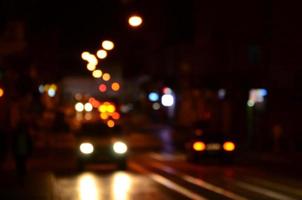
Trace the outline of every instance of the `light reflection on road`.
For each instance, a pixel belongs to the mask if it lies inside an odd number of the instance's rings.
[[[129,191],[132,185],[132,180],[130,176],[127,173],[123,172],[117,172],[113,175],[112,188],[112,196],[114,200],[126,200],[130,199],[129,196]]]
[[[71,199],[78,200],[121,200],[140,199],[149,200],[160,199],[170,200],[175,198],[169,196],[169,193],[164,193],[161,187],[155,182],[147,176],[127,171],[118,171],[114,172],[105,173],[91,172],[85,172],[81,174],[69,176],[70,175],[57,175],[54,182],[55,186],[54,195],[54,199],[67,200]]]
[[[102,188],[98,186],[98,182],[96,179],[95,175],[94,175],[90,173],[85,173],[80,176],[78,180],[78,185],[79,199],[82,200],[99,200],[100,198],[100,191],[98,191]]]

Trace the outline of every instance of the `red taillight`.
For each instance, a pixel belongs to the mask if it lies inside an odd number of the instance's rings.
[[[232,142],[228,141],[223,144],[223,149],[226,151],[230,151],[228,152],[233,151],[234,151],[236,147],[236,145]]]
[[[200,141],[196,141],[198,142],[194,142],[193,145],[193,149],[196,151],[202,151],[206,149],[206,147],[205,143],[204,143]]]

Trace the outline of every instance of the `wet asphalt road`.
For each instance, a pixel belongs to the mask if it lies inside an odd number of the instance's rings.
[[[1,199],[47,199],[70,200],[94,200],[99,199],[110,200],[153,199],[151,200],[200,199],[212,199],[216,200],[225,199],[236,199],[240,200],[251,199],[259,200],[266,199],[274,199],[285,200],[302,199],[302,178],[291,176],[285,172],[281,173],[267,168],[254,167],[239,164],[223,165],[212,163],[195,164],[187,162],[183,154],[166,154],[151,152],[146,152],[135,154],[130,156],[128,163],[128,169],[124,171],[118,171],[114,165],[92,164],[86,166],[85,170],[80,172],[75,169],[70,158],[66,157],[56,158],[56,160],[48,159],[43,159],[43,162],[36,161],[31,163],[29,172],[23,184],[17,184],[15,176],[13,172],[0,173],[0,193]],[[47,168],[45,160],[47,160],[48,167],[52,164],[61,167]]]
[[[225,199],[236,199],[240,200],[251,199],[259,200],[266,199],[276,199],[285,200],[302,199],[302,181],[293,177],[286,176],[283,174],[277,174],[266,169],[262,169],[246,166],[226,165],[212,164],[214,163],[196,164],[188,163],[185,159],[184,155],[180,154],[145,153],[132,156],[128,163],[130,167],[125,171],[120,171],[116,170],[114,165],[91,165],[87,166],[85,171],[81,172],[58,172],[52,174],[52,199],[68,199],[90,200],[103,199],[123,200],[138,199],[158,199],[162,200],[177,199],[212,199],[216,200]]]
[[[241,200],[252,199],[256,200],[271,199],[287,200],[302,199],[302,178],[300,170],[295,172],[291,167],[283,168],[272,165],[252,165],[245,163],[236,163],[229,165],[222,165],[218,163],[187,163],[184,153],[173,153],[171,136],[166,129],[162,129],[159,135],[151,135],[133,134],[129,137],[136,146],[131,146],[135,151],[131,152],[128,161],[128,169],[124,171],[118,171],[114,165],[93,164],[86,166],[85,170],[80,172],[76,170],[75,160],[70,151],[52,151],[47,154],[38,154],[29,162],[29,171],[23,184],[18,183],[15,173],[8,169],[12,169],[12,162],[6,162],[5,170],[0,172],[0,199],[22,199],[81,200],[126,200],[139,199],[165,200],[192,199],[200,200],[209,199],[217,200],[226,199],[234,199]],[[63,142],[61,137],[61,144],[55,140],[54,144],[67,147],[72,145],[68,139]]]

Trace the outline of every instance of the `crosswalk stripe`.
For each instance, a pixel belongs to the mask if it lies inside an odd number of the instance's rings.
[[[164,178],[164,177],[157,174],[151,174],[151,178],[157,182],[158,182],[167,187],[178,192],[187,197],[191,199],[198,200],[205,200],[207,199],[203,197],[181,186],[173,182],[168,179]]]
[[[185,181],[186,179],[186,181],[196,185],[214,192],[222,195],[231,199],[238,200],[248,200],[248,199],[244,197],[227,190],[209,183],[201,179],[196,178],[191,176],[185,175],[183,176],[182,176]]]
[[[170,189],[187,197],[191,199],[198,200],[208,200],[208,199],[202,196],[187,189],[162,176],[151,172],[139,165],[135,163],[131,162],[130,164],[129,162],[129,166],[138,171],[148,174],[151,179],[156,182]]]
[[[258,183],[258,182],[267,187],[272,187],[277,188],[279,189],[302,197],[302,191],[297,188],[289,186],[288,186],[284,184],[279,183],[266,180],[250,177],[249,176],[248,180],[251,181]]]
[[[240,187],[251,191],[254,192],[261,194],[274,199],[283,200],[298,200],[294,198],[288,196],[271,190],[264,188],[260,187],[244,182],[240,181],[236,181],[236,184]]]
[[[230,191],[229,191],[207,182],[201,179],[197,178],[184,174],[182,174],[174,169],[168,166],[161,164],[159,162],[151,164],[154,166],[170,174],[179,176],[186,181],[198,186],[204,188],[208,190],[222,195],[235,200],[247,200],[247,198],[241,196]],[[281,200],[298,200],[294,198],[279,192],[274,191],[266,188],[260,187],[245,182],[239,181],[235,181],[236,185],[247,190],[260,194],[264,195],[271,198]],[[165,156],[157,153],[152,153],[149,155],[157,160],[162,161],[163,161],[167,160]],[[287,191],[292,191],[291,187],[286,189],[291,189]],[[294,192],[297,193],[296,189]]]
[[[234,193],[230,191],[212,184],[203,180],[199,178],[197,178],[187,175],[183,174],[168,166],[163,165],[158,163],[152,165],[166,172],[167,173],[181,177],[184,180],[195,185],[203,188],[213,192],[229,198],[231,199],[238,200],[248,200],[247,198]]]

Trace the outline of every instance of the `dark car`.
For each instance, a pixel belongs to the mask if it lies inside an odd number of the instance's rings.
[[[194,129],[191,137],[186,144],[187,161],[194,162],[213,160],[225,162],[232,162],[235,155],[237,149],[237,145],[234,139],[226,136],[220,131],[215,131],[208,129],[203,129],[199,127]]]
[[[82,124],[81,128],[75,133],[76,142],[77,146],[77,152],[78,168],[83,169],[86,163],[97,163],[99,162],[104,163],[108,162],[112,163],[116,163],[118,168],[123,170],[127,168],[127,145],[124,141],[124,134],[121,127],[118,125],[110,128],[106,124],[99,122],[92,123],[86,123]]]

